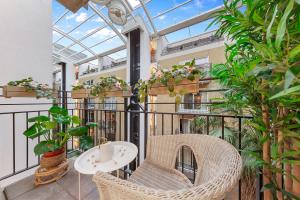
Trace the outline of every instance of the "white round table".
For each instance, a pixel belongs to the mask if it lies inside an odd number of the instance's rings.
[[[99,157],[101,157],[101,153],[104,154],[103,150],[101,151],[102,146],[104,150],[104,145],[100,145],[100,151],[99,149],[99,145],[81,154],[75,161],[74,166],[75,170],[79,172],[78,175],[79,181],[78,186],[79,184],[79,190],[78,199],[80,200],[80,174],[95,174],[99,171],[104,172],[108,172],[117,171],[117,175],[119,178],[119,169],[127,165],[137,157],[138,151],[137,146],[129,142],[119,141],[114,142],[110,142],[105,146],[109,145],[112,150],[109,155],[103,155],[109,159],[103,162],[99,161]]]

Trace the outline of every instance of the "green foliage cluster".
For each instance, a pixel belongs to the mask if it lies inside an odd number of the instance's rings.
[[[217,13],[212,24],[219,24],[220,27],[217,32],[217,36],[224,36],[232,41],[226,45],[226,63],[213,66],[212,73],[212,77],[218,78],[223,86],[230,89],[225,94],[225,103],[219,105],[226,111],[232,111],[240,114],[251,113],[254,119],[247,124],[255,131],[253,139],[258,141],[261,147],[268,142],[270,142],[271,155],[270,162],[263,160],[261,151],[248,151],[254,157],[257,168],[265,167],[271,171],[271,184],[265,185],[265,189],[271,190],[273,194],[273,198],[276,199],[276,191],[280,191],[284,195],[284,199],[295,199],[296,196],[286,191],[285,184],[281,188],[276,181],[276,173],[286,174],[285,168],[278,167],[278,163],[287,164],[295,164],[300,165],[299,157],[300,152],[292,148],[279,152],[285,143],[290,147],[300,147],[300,61],[300,0],[225,0],[225,9]],[[282,140],[278,140],[278,133],[282,133]],[[266,113],[267,119],[264,119],[263,108]],[[267,135],[262,135],[263,131]]]
[[[93,96],[98,97],[103,100],[105,97],[107,92],[113,89],[115,90],[116,89],[122,91],[129,91],[130,89],[129,85],[125,81],[114,76],[110,76],[108,77],[100,77],[100,80],[95,84],[91,85],[81,84],[75,86],[71,86],[74,88],[72,90],[74,91],[82,89],[91,89],[91,90],[90,94]]]
[[[80,148],[84,150],[91,148],[93,145],[93,140],[88,134],[88,129],[97,125],[94,123],[89,123],[85,126],[78,126],[81,122],[78,116],[72,116],[68,115],[68,110],[57,106],[54,106],[49,109],[50,116],[41,115],[28,119],[28,122],[34,123],[22,134],[31,139],[34,139],[40,136],[43,136],[43,140],[34,147],[34,151],[36,155],[40,155],[49,152],[57,150],[64,147],[67,142],[72,136],[79,137],[80,143]],[[64,129],[61,128],[64,127]]]
[[[24,79],[15,81],[10,81],[7,85],[11,86],[15,86],[22,87],[26,88],[26,91],[35,91],[36,93],[36,97],[39,98],[45,97],[49,99],[53,97],[53,89],[49,88],[48,84],[42,84],[38,83],[31,78],[33,77],[29,77]]]
[[[114,76],[110,76],[108,77],[100,77],[100,80],[95,84],[90,87],[91,89],[91,95],[99,97],[103,99],[106,95],[106,92],[116,88],[119,90],[126,91],[128,91],[130,87],[128,85],[125,81]]]
[[[153,72],[149,80],[139,80],[137,84],[135,85],[135,89],[138,90],[138,94],[140,102],[143,102],[147,94],[147,92],[150,88],[156,84],[161,84],[166,87],[167,87],[169,94],[169,96],[174,97],[176,97],[176,103],[180,103],[181,99],[181,96],[185,94],[187,92],[183,90],[178,93],[174,90],[177,83],[178,85],[182,80],[187,79],[191,81],[193,81],[198,78],[201,78],[204,74],[200,68],[195,66],[195,60],[194,58],[191,62],[187,62],[183,65],[175,65],[173,66],[169,69],[157,69],[154,74]]]
[[[84,84],[80,84],[78,85],[73,85],[72,87],[72,91],[74,91],[82,89],[89,89],[89,86]]]

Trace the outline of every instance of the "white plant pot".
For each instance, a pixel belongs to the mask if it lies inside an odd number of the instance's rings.
[[[96,159],[97,161],[102,162],[106,162],[110,160],[112,160],[113,155],[114,151],[114,146],[110,143],[112,142],[107,142],[107,143],[100,145],[98,156]]]

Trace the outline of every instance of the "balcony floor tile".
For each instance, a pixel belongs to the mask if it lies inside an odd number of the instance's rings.
[[[70,171],[61,179],[56,182],[49,184],[35,187],[33,183],[34,177],[32,176],[28,177],[5,188],[5,193],[8,199],[9,200],[78,200],[78,174],[73,167],[73,160],[71,160],[70,165]],[[98,200],[99,196],[98,191],[94,182],[92,182],[92,175],[81,175],[81,194],[82,200]]]

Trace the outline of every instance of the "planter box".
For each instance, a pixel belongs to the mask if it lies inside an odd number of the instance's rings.
[[[37,96],[35,91],[26,91],[28,90],[24,87],[14,86],[4,86],[3,89],[3,95],[5,98],[18,97],[31,97],[36,98],[36,96]],[[52,98],[58,98],[58,93],[54,91],[52,94]]]
[[[74,99],[78,99],[89,98],[91,96],[90,93],[90,89],[77,89],[79,90],[75,90],[71,92],[71,98]]]
[[[127,90],[121,90],[120,88],[114,87],[110,90],[105,92],[105,96],[108,97],[130,97],[132,95],[131,90],[131,86],[130,88],[129,86]]]
[[[36,97],[36,92],[34,91],[26,91],[28,90],[24,87],[12,86],[4,86],[3,89],[3,96],[7,98],[16,97]]]
[[[177,93],[181,92],[179,91],[183,91],[186,93],[198,93],[200,88],[199,79],[195,79],[194,81],[191,81],[187,79],[183,79],[181,82],[175,85],[174,86],[174,91]],[[163,95],[169,94],[168,88],[165,86],[159,83],[155,83],[149,90],[147,94],[152,96]]]
[[[58,0],[58,2],[65,6],[68,9],[74,13],[80,9],[82,7],[86,5],[87,5],[87,4],[89,0]]]

